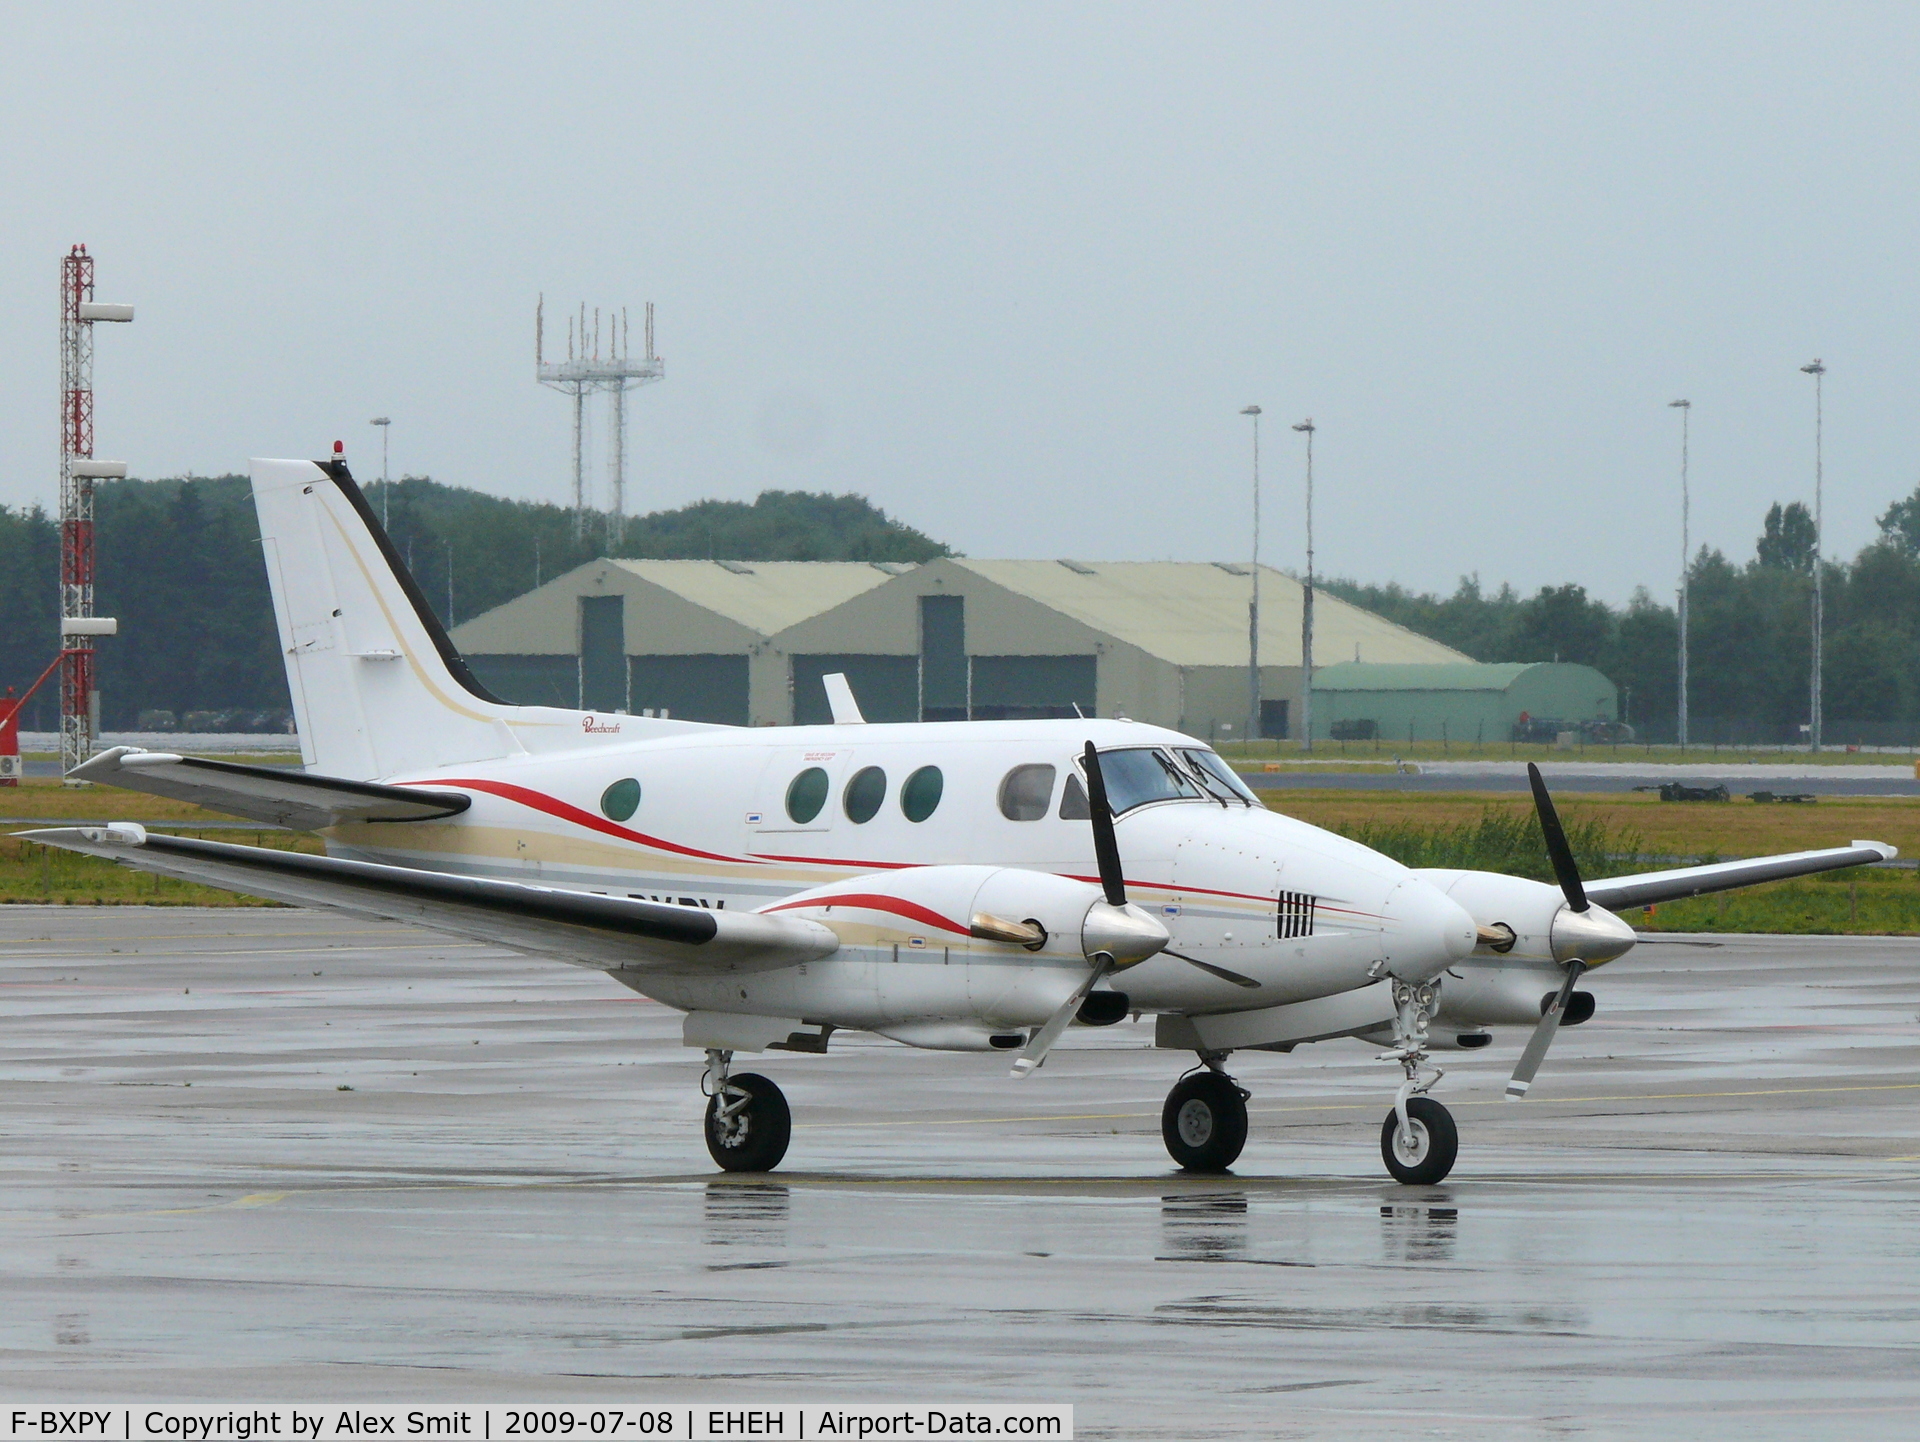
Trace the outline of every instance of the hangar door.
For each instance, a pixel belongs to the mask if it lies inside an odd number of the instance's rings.
[[[579,659],[573,655],[469,655],[464,657],[475,677],[491,692],[509,704],[573,709],[578,707],[580,694]]]
[[[829,724],[832,717],[821,677],[836,672],[845,674],[862,714],[868,722],[907,722],[919,719],[919,658],[909,655],[854,654],[795,655],[791,658],[795,725]]]
[[[1097,658],[1093,655],[975,656],[970,661],[971,716],[979,720],[1067,718],[1096,715]]]
[[[671,718],[744,727],[749,723],[749,686],[748,659],[745,655],[717,654],[659,655],[636,655],[628,658],[630,708],[637,713],[665,711]]]

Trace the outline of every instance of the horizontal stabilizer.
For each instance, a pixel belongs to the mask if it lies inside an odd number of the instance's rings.
[[[106,827],[60,828],[13,833],[14,837],[96,856],[137,869],[300,906],[326,907],[366,917],[404,923],[603,970],[661,970],[697,973],[712,969],[763,970],[815,959],[837,950],[838,938],[829,928],[806,919],[688,907],[270,849],[148,833],[137,824],[119,823]]]
[[[1591,881],[1584,884],[1588,900],[1611,910],[1647,905],[1844,868],[1892,860],[1899,855],[1896,847],[1875,841],[1855,841],[1847,847],[1816,850]]]
[[[467,794],[311,775],[292,768],[267,767],[178,755],[124,746],[103,751],[70,771],[69,777],[183,800],[248,819],[298,830],[316,830],[350,822],[387,822],[431,820],[464,812],[472,803]]]

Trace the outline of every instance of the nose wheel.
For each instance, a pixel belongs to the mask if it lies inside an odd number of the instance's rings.
[[[1457,1158],[1458,1140],[1456,1125],[1448,1109],[1431,1097],[1415,1095],[1406,1099],[1404,1127],[1398,1107],[1389,1111],[1382,1125],[1381,1151],[1387,1169],[1397,1182],[1410,1185],[1434,1185],[1448,1176]]]
[[[714,1162],[725,1170],[735,1172],[767,1172],[779,1165],[789,1145],[791,1129],[790,1109],[782,1092],[772,1080],[759,1074],[729,1074],[730,1052],[709,1052],[709,1066],[702,1085],[708,1096],[704,1128],[707,1147]]]
[[[1226,1171],[1240,1155],[1247,1137],[1247,1092],[1222,1072],[1210,1069],[1184,1076],[1171,1090],[1163,1107],[1162,1122],[1163,1139],[1171,1158],[1183,1169],[1198,1172]]]

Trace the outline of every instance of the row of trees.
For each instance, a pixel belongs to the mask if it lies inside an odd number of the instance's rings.
[[[104,726],[131,729],[140,711],[220,712],[238,729],[272,728],[289,706],[257,526],[246,477],[101,482],[96,488],[97,613],[119,617],[122,634],[99,648]],[[387,516],[390,533],[443,622],[467,619],[578,565],[605,556],[663,559],[922,561],[951,553],[949,548],[898,522],[860,496],[768,491],[751,503],[715,500],[630,519],[610,544],[601,517],[584,538],[576,538],[572,512],[550,504],[509,500],[423,478],[369,486],[372,509]],[[0,687],[24,688],[54,656],[58,635],[58,537],[56,521],[40,509],[0,509]],[[59,704],[49,683],[23,718],[30,729],[52,729]]]
[[[1737,563],[1717,549],[1702,547],[1690,567],[1690,708],[1693,740],[1796,740],[1809,712],[1814,524],[1805,507],[1798,502],[1768,510],[1751,559]],[[1625,607],[1614,609],[1571,583],[1524,597],[1507,585],[1488,593],[1476,576],[1464,578],[1450,597],[1340,580],[1324,583],[1330,591],[1484,661],[1566,661],[1594,665],[1621,686],[1629,719],[1644,737],[1672,738],[1677,708],[1678,624],[1675,604],[1638,589]],[[1830,742],[1905,742],[1920,735],[1920,488],[1881,516],[1878,537],[1850,560],[1824,563],[1826,736]]]

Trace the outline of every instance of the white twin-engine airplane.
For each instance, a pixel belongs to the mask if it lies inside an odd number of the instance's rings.
[[[923,1049],[1011,1052],[1015,1078],[1038,1069],[1067,1027],[1153,1013],[1158,1046],[1198,1056],[1165,1100],[1162,1136],[1175,1162],[1195,1172],[1229,1168],[1246,1140],[1248,1095],[1224,1069],[1230,1053],[1357,1036],[1405,1075],[1380,1133],[1386,1169],[1404,1184],[1438,1183],[1454,1165],[1458,1138],[1428,1054],[1491,1044],[1490,1026],[1532,1029],[1507,1095],[1523,1098],[1556,1030],[1593,1013],[1582,973],[1629,951],[1637,934],[1609,910],[1893,858],[1880,842],[1583,883],[1538,771],[1531,782],[1559,887],[1486,872],[1412,870],[1359,844],[1268,810],[1209,746],[1174,731],[1114,719],[865,725],[843,677],[828,677],[834,724],[766,730],[503,704],[472,679],[339,458],[331,462],[256,461],[251,478],[305,767],[304,773],[118,747],[91,758],[72,775],[322,834],[326,857],[159,835],[131,823],[21,833],[124,865],[287,902],[400,921],[591,968],[684,1013],[684,1043],[705,1050],[706,1145],[722,1169],[763,1172],[779,1164],[790,1140],[788,1104],[771,1079],[731,1070],[738,1051],[825,1052],[836,1030],[869,1031]]]

